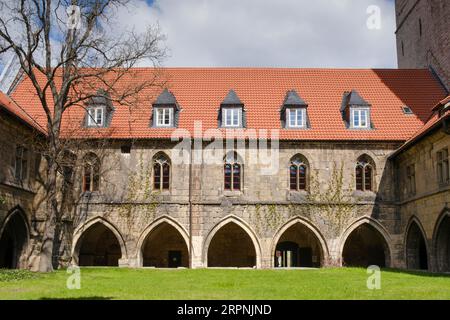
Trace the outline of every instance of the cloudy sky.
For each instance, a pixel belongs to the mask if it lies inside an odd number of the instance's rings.
[[[132,26],[139,28],[158,22],[162,31],[167,37],[166,44],[170,51],[170,55],[164,62],[164,66],[246,66],[287,67],[331,67],[388,68],[397,67],[395,43],[395,17],[393,0],[196,0],[132,0],[131,5],[118,11],[118,30]],[[367,20],[373,16],[366,11],[373,4],[380,9],[380,29],[371,29],[367,27]]]
[[[218,0],[133,0],[133,6],[120,12],[124,23],[143,24],[158,21],[163,31],[167,36],[167,45],[170,49],[170,55],[165,64],[169,66],[259,66],[282,67],[396,67],[394,0]],[[366,12],[370,5],[379,6],[381,19],[380,29],[368,29],[367,20],[372,16]]]

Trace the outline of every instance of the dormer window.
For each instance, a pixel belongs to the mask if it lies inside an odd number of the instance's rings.
[[[222,111],[222,118],[224,121],[223,126],[226,127],[239,127],[241,126],[240,122],[241,116],[241,109],[239,108],[223,108]]]
[[[308,120],[307,108],[308,106],[306,102],[299,96],[295,90],[289,90],[286,94],[283,104],[280,110],[280,115],[281,119],[282,127],[290,129],[301,129],[308,128],[309,121]]]
[[[369,128],[370,121],[369,118],[369,108],[351,108],[351,126],[354,128],[366,129]]]
[[[159,127],[168,127],[173,126],[173,113],[174,109],[172,108],[155,108],[156,120],[156,125]]]
[[[152,127],[168,128],[177,127],[180,108],[173,93],[167,89],[163,89],[165,90],[159,95],[157,99],[153,104]]]
[[[230,90],[225,98],[222,102],[219,110],[218,121],[219,127],[230,128],[244,128],[246,124],[244,104],[241,101],[234,90]]]
[[[302,128],[306,127],[306,108],[287,108],[286,111],[288,115],[288,126],[291,128]]]
[[[88,126],[104,126],[104,107],[102,106],[94,106],[96,107],[92,107],[88,108]]]
[[[362,98],[356,90],[352,90],[351,92],[345,92],[343,98],[341,108],[342,117],[348,129],[372,129],[371,118],[370,111],[371,113],[371,105]]]
[[[84,123],[84,126],[91,127],[108,127],[111,121],[114,112],[114,108],[111,101],[110,96],[105,90],[99,89],[96,95],[89,99],[86,103],[86,110],[87,110]]]

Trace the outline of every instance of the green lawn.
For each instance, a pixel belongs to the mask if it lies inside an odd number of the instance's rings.
[[[410,273],[394,270],[382,270],[381,275],[381,290],[368,290],[366,284],[368,276],[365,269],[349,268],[298,270],[270,270],[204,269],[190,270],[186,269],[172,270],[112,268],[82,268],[81,273],[81,290],[69,290],[66,286],[68,275],[64,269],[48,274],[39,274],[26,271],[0,271],[0,299],[168,299],[368,299],[450,299],[450,275],[434,275],[426,273]]]

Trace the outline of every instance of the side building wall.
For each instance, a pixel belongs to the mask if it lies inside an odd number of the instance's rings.
[[[433,271],[448,271],[450,266],[449,239],[440,238],[439,233],[450,234],[450,230],[444,230],[446,218],[450,215],[450,182],[439,183],[438,178],[438,152],[445,149],[450,150],[450,136],[442,130],[435,132],[396,157],[396,164],[399,180],[399,192],[401,224],[400,232],[405,234],[404,255],[408,267],[416,269],[420,266],[418,254],[420,237],[424,238],[424,248],[425,254],[422,258],[422,265],[428,264],[428,268]],[[407,187],[408,183],[407,167],[413,165],[415,168],[415,191],[411,192]],[[448,261],[443,264],[442,259]],[[418,233],[416,225],[420,231]]]

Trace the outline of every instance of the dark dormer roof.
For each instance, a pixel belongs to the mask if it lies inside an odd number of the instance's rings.
[[[307,106],[307,104],[298,94],[295,90],[288,90],[286,94],[285,99],[283,103],[284,106]]]
[[[349,92],[345,92],[344,95],[341,107],[341,111],[344,111],[347,107],[352,106],[365,106],[369,107],[371,106],[367,101],[363,99],[359,93],[354,89],[351,89],[353,90]]]
[[[112,102],[109,93],[102,89],[99,89],[96,94],[96,95],[90,98],[87,102],[88,105],[105,105],[110,108],[112,108]]]
[[[308,107],[308,105],[298,94],[294,89],[287,91],[286,95],[280,110],[280,116],[281,124],[283,128],[287,128],[286,113],[286,108],[291,107],[298,108],[302,107],[304,108]],[[308,115],[306,112],[306,127],[310,129],[309,117],[308,119]]]
[[[109,127],[111,123],[113,115],[115,111],[110,94],[106,91],[102,89],[99,89],[96,94],[96,95],[92,97],[86,101],[87,107],[92,106],[90,107],[97,106],[105,106],[104,111],[104,122],[103,127]],[[88,115],[86,112],[83,122],[85,126],[88,126]]]
[[[243,105],[243,104],[239,98],[236,93],[232,88],[228,93],[224,100],[221,103],[222,107],[224,105]]]
[[[178,109],[178,104],[176,99],[172,92],[170,92],[166,87],[163,92],[159,95],[153,105],[157,106],[160,105],[175,105]]]

